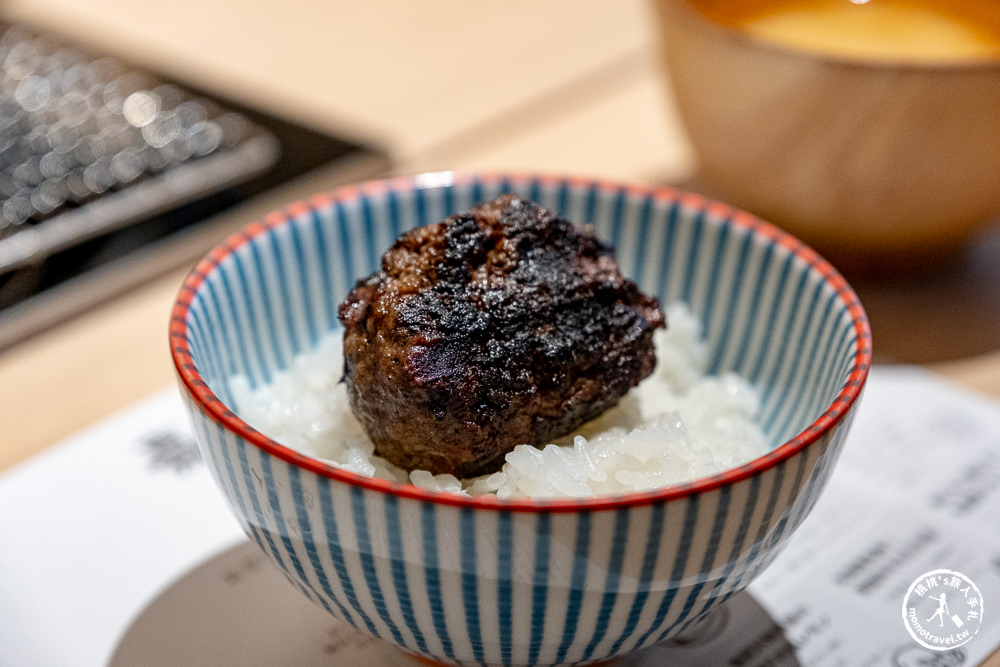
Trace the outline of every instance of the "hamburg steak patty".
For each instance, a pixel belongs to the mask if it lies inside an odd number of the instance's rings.
[[[597,239],[589,227],[579,229],[550,210],[511,194],[461,214],[405,233],[384,253],[381,270],[358,282],[338,311],[344,328],[344,376],[352,409],[373,442],[377,454],[407,470],[420,469],[466,478],[499,470],[505,454],[520,444],[543,445],[604,412],[655,368],[652,332],[666,323],[657,301],[621,275],[611,247]]]

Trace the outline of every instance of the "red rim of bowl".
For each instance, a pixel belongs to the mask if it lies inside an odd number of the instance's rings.
[[[524,174],[467,174],[441,172],[373,181],[342,187],[276,211],[225,240],[206,255],[185,278],[172,309],[169,330],[172,359],[180,381],[189,397],[209,418],[252,445],[291,464],[327,478],[381,492],[434,503],[493,510],[543,512],[603,510],[668,501],[712,490],[751,477],[783,462],[821,438],[847,414],[861,394],[871,363],[871,335],[868,319],[857,295],[835,268],[798,239],[755,216],[701,196],[667,187],[654,187],[580,178]],[[517,183],[562,184],[632,194],[708,211],[766,237],[791,252],[824,278],[832,287],[851,315],[856,341],[850,373],[833,402],[810,426],[764,455],[722,473],[650,491],[586,498],[540,500],[518,499],[502,500],[490,495],[465,496],[453,493],[431,491],[409,484],[362,476],[306,455],[272,440],[242,420],[212,392],[199,372],[188,345],[186,320],[193,296],[218,263],[241,246],[272,227],[288,224],[296,214],[337,203],[345,203],[388,192],[455,184],[494,183],[501,181]]]

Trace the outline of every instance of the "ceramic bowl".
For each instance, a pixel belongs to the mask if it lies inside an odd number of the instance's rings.
[[[705,192],[772,221],[815,248],[846,273],[913,272],[954,257],[980,229],[1000,215],[1000,57],[942,61],[847,55],[779,44],[710,20],[695,8],[699,0],[653,0],[661,36],[664,69],[670,81],[669,93],[677,107],[697,157],[699,177]]]
[[[422,657],[459,664],[546,665],[593,662],[635,651],[683,631],[746,586],[765,568],[809,511],[829,478],[853,417],[870,363],[870,335],[864,311],[846,281],[813,251],[771,225],[729,207],[678,191],[531,176],[467,176],[444,173],[350,186],[286,208],[227,240],[199,263],[181,287],[170,326],[173,359],[197,439],[217,483],[250,538],[305,596],[345,622]],[[702,320],[712,349],[711,370],[734,369],[756,382],[763,395],[763,422],[774,449],[758,459],[722,474],[654,492],[592,499],[539,502],[454,495],[355,475],[289,449],[254,430],[235,413],[226,378],[240,372],[261,383],[337,324],[336,307],[356,279],[377,266],[380,254],[403,229],[439,220],[510,190],[581,222],[587,221],[616,246],[623,271],[666,302],[683,299]]]

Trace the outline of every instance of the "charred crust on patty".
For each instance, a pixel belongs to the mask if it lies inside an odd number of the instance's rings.
[[[344,329],[344,376],[351,408],[373,442],[377,454],[407,470],[419,469],[469,478],[500,469],[504,455],[520,444],[545,445],[604,412],[655,368],[653,331],[666,323],[657,300],[640,292],[635,283],[622,276],[611,246],[599,240],[589,226],[579,227],[533,202],[509,194],[437,223],[411,230],[399,237],[383,256],[380,270],[359,281],[338,309]]]

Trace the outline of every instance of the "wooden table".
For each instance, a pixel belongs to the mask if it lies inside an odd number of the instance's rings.
[[[389,0],[367,3],[338,0],[212,0],[176,0],[154,3],[119,0],[7,0],[6,17],[25,19],[319,128],[371,139],[389,150],[397,174],[440,169],[546,171],[649,183],[673,183],[697,188],[696,165],[658,62],[658,41],[644,0],[508,0],[501,3]],[[182,274],[176,271],[0,354],[0,471],[173,381],[166,340],[167,313]],[[991,230],[954,266],[932,275],[877,282],[852,279],[872,317],[877,360],[920,363],[966,386],[1000,397],[1000,261],[1000,231]],[[321,176],[256,203],[252,214],[326,186]]]

